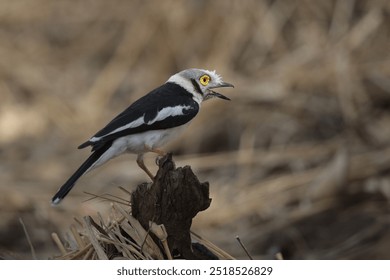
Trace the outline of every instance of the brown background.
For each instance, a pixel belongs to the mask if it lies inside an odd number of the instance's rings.
[[[181,137],[166,149],[173,152],[178,165],[190,165],[201,180],[210,182],[212,207],[195,218],[194,230],[238,258],[247,258],[234,237],[239,235],[254,258],[271,259],[280,251],[284,258],[305,259],[390,259],[389,205],[390,189],[390,37],[390,2],[386,0],[290,1],[57,1],[2,1],[0,5],[0,251],[3,258],[32,258],[19,218],[23,220],[39,258],[46,259],[58,253],[49,235],[52,231],[64,237],[75,217],[100,214],[109,218],[109,203],[96,200],[85,202],[90,196],[84,193],[123,195],[118,186],[131,190],[139,183],[149,179],[136,165],[134,155],[123,156],[83,177],[61,206],[53,209],[48,202],[56,190],[88,155],[89,151],[75,149],[133,101],[164,82],[175,72],[193,67],[215,70],[236,87],[222,91],[233,101],[212,100],[203,105],[202,111]],[[154,157],[149,155],[146,162],[155,172]]]

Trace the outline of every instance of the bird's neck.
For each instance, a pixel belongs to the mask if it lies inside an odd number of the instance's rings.
[[[179,75],[176,74],[172,76],[167,80],[167,84],[169,82],[174,83],[185,89],[187,91],[193,95],[193,100],[197,102],[199,105],[200,106],[203,100],[203,96],[197,92],[194,88],[193,84],[189,80],[184,78]]]

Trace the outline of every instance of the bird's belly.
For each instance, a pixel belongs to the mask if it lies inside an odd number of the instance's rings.
[[[145,132],[121,137],[117,139],[113,142],[111,146],[86,172],[88,172],[93,169],[103,164],[109,160],[118,156],[124,153],[131,153],[140,154],[145,153],[149,151],[147,148],[157,149],[166,144],[170,140],[178,135],[183,128],[188,125],[183,125],[178,127],[169,129],[149,131]]]
[[[186,125],[170,129],[149,131],[132,135],[125,136],[118,139],[114,141],[113,145],[120,147],[122,148],[118,149],[124,151],[131,153],[135,153],[137,154],[147,152],[146,147],[150,148],[155,149],[159,148],[163,146],[173,138],[177,136],[180,132]]]

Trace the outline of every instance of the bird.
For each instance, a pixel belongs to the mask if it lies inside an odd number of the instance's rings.
[[[167,154],[162,148],[165,144],[177,136],[194,118],[198,114],[202,102],[215,97],[226,100],[231,99],[215,91],[216,88],[235,87],[231,84],[223,81],[222,77],[214,71],[194,68],[190,68],[179,72],[173,75],[162,85],[151,91],[133,103],[94,135],[90,139],[78,146],[79,150],[90,146],[92,153],[58,190],[51,200],[52,205],[58,205],[67,195],[81,176],[105,163],[111,159],[126,153],[137,154],[137,165],[154,181],[154,176],[144,164],[144,154],[148,152],[156,153],[160,157]]]

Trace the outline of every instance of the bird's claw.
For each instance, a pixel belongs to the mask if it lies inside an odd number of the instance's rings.
[[[162,159],[166,158],[164,157],[166,156],[159,155],[155,158],[155,162],[157,166],[163,165],[162,164],[166,161]]]
[[[158,155],[155,160],[156,165],[160,167],[166,163],[167,161],[172,160],[172,154],[170,153],[163,155]]]

